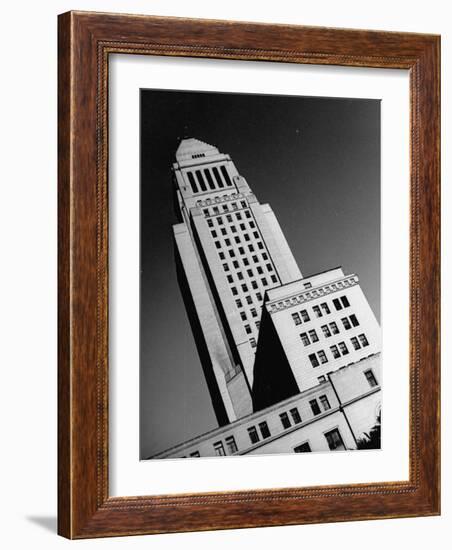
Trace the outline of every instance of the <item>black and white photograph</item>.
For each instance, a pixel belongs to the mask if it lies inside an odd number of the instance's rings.
[[[216,457],[381,449],[382,381],[380,311],[380,101],[376,99],[290,96],[146,89],[140,90],[140,460]]]

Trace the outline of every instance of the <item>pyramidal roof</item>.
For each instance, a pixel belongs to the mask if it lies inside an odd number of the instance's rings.
[[[187,160],[193,158],[193,155],[201,155],[205,156],[218,155],[219,153],[218,149],[213,146],[195,138],[185,138],[181,140],[181,141],[176,152],[176,157],[177,161],[182,161]]]

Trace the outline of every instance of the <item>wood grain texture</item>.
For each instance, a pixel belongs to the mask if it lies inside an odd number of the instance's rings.
[[[59,177],[59,388],[59,484],[58,528],[61,536],[75,538],[343,521],[438,514],[440,505],[439,374],[439,244],[439,165],[439,37],[430,35],[214,21],[96,13],[70,12],[59,16]],[[411,113],[410,338],[410,481],[402,482],[184,495],[165,495],[142,497],[108,497],[108,184],[108,56],[113,53],[201,57],[409,69]]]

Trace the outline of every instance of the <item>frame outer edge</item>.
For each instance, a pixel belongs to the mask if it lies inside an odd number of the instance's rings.
[[[72,94],[71,63],[72,13],[66,13],[58,16],[58,530],[58,534],[72,539],[72,512],[71,439],[72,435],[71,424],[71,406],[70,402],[71,386],[71,368],[70,321],[71,293],[70,289],[71,203],[71,113]]]

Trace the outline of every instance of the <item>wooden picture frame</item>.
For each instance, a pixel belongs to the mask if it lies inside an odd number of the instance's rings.
[[[58,319],[58,454],[58,533],[69,538],[80,538],[250,527],[434,515],[440,514],[440,301],[440,186],[440,98],[440,38],[433,35],[215,21],[82,12],[70,12],[59,16],[58,189],[59,226],[58,263],[59,314]],[[411,139],[410,228],[410,429],[409,481],[280,489],[131,497],[109,497],[108,483],[108,101],[109,55],[114,53],[194,57],[403,69],[410,72]]]

